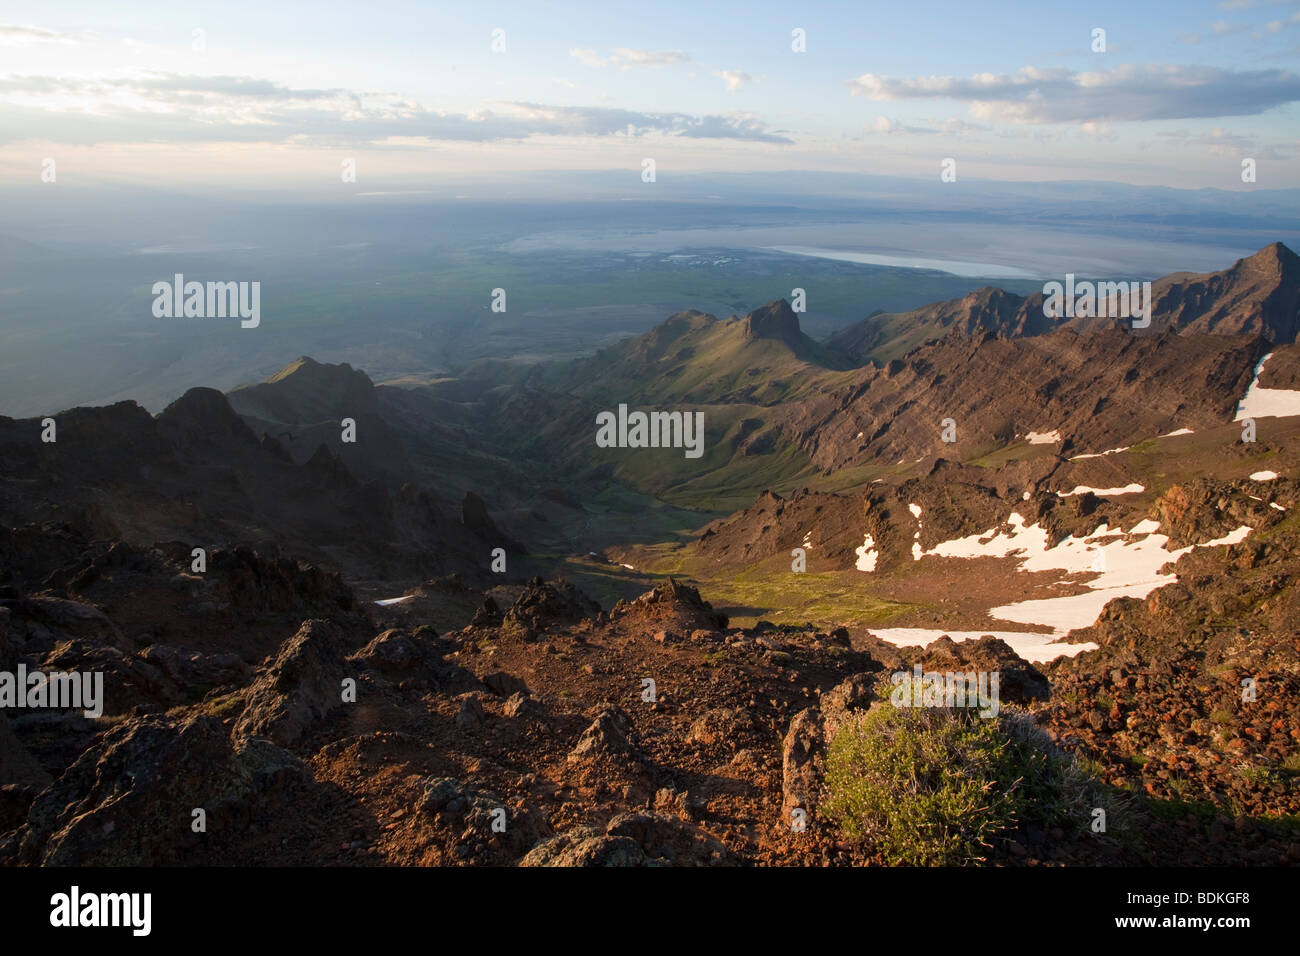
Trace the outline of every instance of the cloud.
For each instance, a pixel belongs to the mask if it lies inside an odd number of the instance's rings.
[[[1270,34],[1276,34],[1280,33],[1284,30],[1300,24],[1300,11],[1297,11],[1284,20],[1274,20],[1265,25],[1265,31]]]
[[[1092,141],[1112,142],[1118,139],[1118,136],[1109,122],[1100,122],[1086,121],[1079,125],[1079,131],[1083,138]]]
[[[154,72],[143,72],[129,75],[90,77],[67,77],[0,75],[0,92],[14,92],[73,95],[83,97],[107,96],[117,93],[131,93],[159,104],[192,104],[202,101],[221,101],[304,102],[353,97],[348,91],[337,89],[293,89],[271,81],[245,76],[201,76]]]
[[[747,73],[739,70],[724,70],[713,73],[714,75],[724,80],[728,92],[736,92],[744,86],[751,84],[757,84],[759,81]]]
[[[1248,31],[1250,29],[1249,25],[1243,24],[1230,24],[1224,20],[1220,20],[1211,25],[1211,31],[1217,36],[1229,36]]]
[[[1222,127],[1216,127],[1207,133],[1193,134],[1183,131],[1161,132],[1160,137],[1170,141],[1181,150],[1191,147],[1203,149],[1213,155],[1239,157],[1245,155],[1260,155],[1260,150],[1256,141],[1252,138],[1226,132]]]
[[[738,139],[769,143],[790,144],[792,140],[769,129],[756,114],[739,112],[699,116],[681,113],[655,113],[603,107],[549,106],[533,103],[514,102],[506,105],[523,121],[545,125],[548,131],[574,135],[633,135],[662,134],[694,138]]]
[[[788,144],[793,140],[772,130],[754,113],[703,115],[635,111],[599,106],[552,106],[531,102],[506,101],[472,112],[436,111],[403,97],[336,89],[298,89],[248,76],[190,76],[166,73],[148,73],[128,76],[88,77],[0,76],[0,144],[25,140],[45,140],[77,146],[106,142],[257,142],[333,146],[377,146],[445,141],[486,142],[556,136],[662,135]]]
[[[963,135],[967,133],[988,131],[989,127],[970,123],[954,118],[950,118],[939,122],[929,121],[935,125],[923,126],[906,125],[883,115],[877,115],[873,123],[864,127],[865,132],[888,135],[908,134],[913,135]]]
[[[718,115],[710,115],[696,118],[687,116],[684,123],[678,124],[673,133],[688,138],[734,139],[787,145],[793,144],[793,140],[777,132],[768,130],[765,123],[755,114],[734,111]],[[677,117],[681,114],[670,114]]]
[[[1248,34],[1251,38],[1259,40],[1278,35],[1300,24],[1300,11],[1296,11],[1287,17],[1270,21],[1260,26],[1242,23],[1231,24],[1221,19],[1210,25],[1210,32],[1204,35],[1192,34],[1183,34],[1178,37],[1180,42],[1193,45],[1204,39],[1221,38]],[[1244,9],[1245,7],[1231,7],[1225,4],[1220,4],[1226,9]]]
[[[848,83],[851,94],[877,101],[931,100],[948,99],[967,103],[973,117],[1021,124],[1115,122],[1253,115],[1300,99],[1300,76],[1287,70],[1234,71],[1211,67],[1175,65],[1122,66],[1109,72],[1079,72],[1063,68],[1025,67],[1013,74],[977,74],[967,78],[934,76],[911,79],[898,79],[867,73]]]
[[[571,49],[568,53],[589,67],[598,68],[613,66],[626,70],[633,68],[655,68],[690,61],[690,57],[682,51],[673,50],[651,51],[633,48],[617,48],[612,56],[601,59],[593,49]]]
[[[878,115],[871,125],[864,127],[867,132],[889,135],[906,134],[922,134],[926,135],[935,134],[939,131],[933,128],[908,126],[891,119],[883,115]]]
[[[78,42],[76,38],[71,35],[30,25],[18,25],[0,24],[0,46],[11,46],[30,45],[42,43],[54,43],[72,45]]]
[[[1296,155],[1297,142],[1285,143],[1260,143],[1257,139],[1228,132],[1220,125],[1206,133],[1190,133],[1186,130],[1175,130],[1170,133],[1161,133],[1161,138],[1167,140],[1181,151],[1192,147],[1207,152],[1214,156],[1250,156],[1263,160],[1292,160]]]

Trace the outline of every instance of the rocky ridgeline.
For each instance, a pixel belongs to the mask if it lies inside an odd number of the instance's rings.
[[[1264,509],[1220,483],[1206,481],[1171,489],[1156,506],[1180,538],[1196,541],[1235,521],[1253,523],[1258,530],[1243,542],[1229,547],[1193,551],[1178,562],[1179,581],[1157,590],[1144,600],[1124,599],[1111,602],[1095,626],[1072,633],[1071,640],[1097,641],[1101,649],[1051,664],[1052,699],[1038,715],[1060,741],[1104,768],[1107,781],[1173,804],[1181,825],[1194,834],[1198,862],[1300,862],[1295,833],[1262,818],[1295,815],[1300,809],[1300,713],[1294,704],[1300,694],[1300,542],[1289,514],[1297,496],[1293,482],[1283,480],[1247,488],[1288,510]]]
[[[827,749],[845,722],[888,704],[892,671],[998,672],[1003,710],[1033,711],[1061,746],[1101,765],[1110,786],[1148,799],[1131,807],[1139,844],[1021,827],[998,837],[989,858],[1010,864],[1242,861],[1241,826],[1251,841],[1244,862],[1277,862],[1295,857],[1295,843],[1270,825],[1234,814],[1296,813],[1295,790],[1284,770],[1295,751],[1296,647],[1276,636],[1294,570],[1292,551],[1263,540],[1219,555],[1188,556],[1189,586],[1114,606],[1093,634],[1103,651],[1046,667],[1027,664],[996,638],[899,649],[850,630],[771,625],[736,628],[692,587],[672,579],[605,612],[569,582],[531,579],[504,610],[487,598],[469,624],[441,632],[419,622],[380,629],[339,578],[287,559],[237,549],[214,552],[203,576],[187,570],[181,546],[87,545],[58,528],[14,532],[32,547],[20,581],[0,592],[0,665],[102,670],[107,690],[105,717],[10,711],[0,722],[0,860],[9,864],[268,864],[564,865],[861,864],[880,861],[870,843],[849,842],[818,811],[826,800]],[[1227,614],[1254,592],[1275,595],[1251,606],[1240,635],[1228,638],[1207,623],[1199,645],[1163,645],[1158,620],[1173,632],[1220,601]],[[1259,704],[1240,704],[1242,676],[1258,681]],[[1233,583],[1216,588],[1193,583],[1216,573]],[[806,832],[790,826],[796,809],[808,814]],[[1238,773],[1242,761],[1270,772]],[[1204,795],[1208,811],[1183,806]]]
[[[25,864],[310,863],[574,864],[673,865],[848,858],[823,834],[791,835],[779,818],[783,788],[780,743],[793,715],[851,674],[878,667],[868,654],[853,651],[847,634],[773,628],[735,629],[690,587],[673,580],[607,614],[565,582],[529,581],[509,608],[449,633],[421,626],[379,632],[309,569],[235,552],[212,561],[209,596],[258,614],[226,617],[235,642],[264,643],[260,615],[305,616],[262,656],[220,658],[183,642],[152,644],[105,612],[116,602],[153,600],[177,592],[179,571],[165,549],[117,549],[115,559],[67,562],[80,580],[88,563],[98,574],[74,597],[9,590],[1,603],[0,656],[6,664],[89,666],[104,670],[109,689],[135,677],[127,698],[135,703],[95,720],[72,714],[0,720],[3,786],[0,802],[0,861]],[[192,824],[199,809],[206,819],[201,833]]]

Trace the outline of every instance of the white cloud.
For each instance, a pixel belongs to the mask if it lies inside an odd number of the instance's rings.
[[[756,84],[760,82],[747,73],[739,70],[724,70],[713,73],[714,75],[724,80],[728,92],[735,92],[748,84]]]
[[[1244,155],[1255,155],[1258,151],[1255,141],[1248,137],[1227,133],[1222,127],[1216,127],[1207,133],[1193,135],[1185,131],[1168,132],[1160,134],[1162,138],[1170,140],[1181,150],[1189,147],[1200,148],[1213,155],[1238,157]]]
[[[624,70],[635,68],[653,68],[691,61],[690,57],[682,51],[673,50],[651,51],[634,48],[617,48],[611,56],[602,59],[593,49],[576,49],[570,49],[569,54],[588,67],[599,68],[614,66]]]
[[[45,43],[54,43],[68,45],[75,45],[78,41],[74,36],[30,25],[18,25],[0,24],[0,46],[21,46]]]
[[[939,76],[899,79],[867,73],[848,83],[851,94],[879,101],[900,101],[922,99],[946,99],[966,102],[974,118],[1023,124],[1144,121],[1258,114],[1276,106],[1300,100],[1300,76],[1287,70],[1232,71],[1213,67],[1174,65],[1124,66],[1108,72],[1079,72],[1064,68],[1025,67],[1013,74],[980,73],[966,78]]]
[[[952,136],[957,136],[975,132],[987,132],[989,127],[970,123],[956,118],[951,118],[936,122],[928,119],[923,121],[934,125],[915,126],[904,124],[883,115],[878,115],[871,125],[863,127],[867,132],[891,135],[899,134],[928,135],[942,134]]]
[[[442,141],[487,142],[545,136],[599,136],[656,134],[697,139],[722,139],[787,144],[792,140],[769,128],[758,115],[746,113],[700,114],[634,111],[600,106],[555,106],[510,100],[467,112],[433,111],[410,99],[390,94],[361,93],[343,89],[298,89],[250,76],[198,76],[152,72],[126,75],[80,77],[0,76],[0,144],[25,140],[44,140],[81,146],[104,142],[265,142],[339,146]]]

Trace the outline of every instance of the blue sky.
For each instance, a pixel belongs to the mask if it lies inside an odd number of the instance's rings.
[[[1256,159],[1260,188],[1300,188],[1300,2],[1229,0],[1224,2],[1032,3],[398,3],[274,5],[252,3],[0,4],[0,178],[33,178],[45,157],[58,160],[61,180],[262,184],[269,188],[337,177],[341,156],[356,159],[359,183],[376,185],[534,169],[639,169],[643,157],[654,157],[661,171],[832,170],[937,178],[942,159],[956,158],[960,176],[1006,180],[1094,179],[1183,187],[1241,189],[1241,159]],[[806,31],[806,52],[791,51],[791,31]],[[1105,29],[1105,53],[1092,50],[1095,28]],[[495,29],[504,30],[504,51],[491,49]]]

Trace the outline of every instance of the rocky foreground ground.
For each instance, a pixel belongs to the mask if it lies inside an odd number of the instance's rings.
[[[478,609],[468,626],[439,632],[424,619],[429,602],[465,602],[467,590],[453,578],[429,582],[420,600],[384,609],[358,600],[343,579],[285,558],[240,549],[214,552],[202,574],[192,572],[186,546],[90,542],[68,527],[44,526],[0,532],[9,580],[0,587],[0,669],[103,670],[105,714],[10,710],[0,719],[0,860],[6,864],[658,865],[861,865],[888,861],[870,840],[851,839],[817,809],[826,798],[827,743],[853,715],[888,706],[888,674],[917,664],[938,671],[997,670],[1004,711],[1027,713],[1110,794],[1111,826],[1096,834],[1085,817],[1045,829],[1026,819],[988,841],[983,860],[1016,865],[1127,863],[1299,864],[1297,768],[1300,638],[1254,637],[1294,618],[1295,552],[1250,542],[1183,559],[1190,574],[1146,600],[1114,604],[1090,636],[1103,650],[1039,668],[994,639],[899,650],[853,628],[731,627],[695,589],[671,580],[606,612],[566,582],[537,580],[473,597]],[[1242,677],[1255,679],[1256,701],[1242,702]],[[792,827],[792,810],[806,810],[807,829]]]

